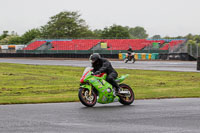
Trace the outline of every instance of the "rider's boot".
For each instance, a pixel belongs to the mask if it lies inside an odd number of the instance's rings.
[[[114,88],[113,94],[114,96],[118,96],[120,92],[120,88]]]

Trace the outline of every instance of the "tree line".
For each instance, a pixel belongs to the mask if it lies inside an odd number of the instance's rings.
[[[103,29],[99,29],[91,30],[79,13],[80,12],[68,11],[64,11],[59,13],[54,16],[50,17],[50,20],[44,25],[38,28],[31,29],[25,32],[23,35],[19,36],[16,32],[12,31],[10,34],[9,31],[3,31],[3,32],[0,36],[0,43],[1,45],[6,44],[26,44],[33,40],[34,39],[39,38],[48,39],[60,39],[64,38],[73,39],[79,39],[83,38],[88,39],[137,39],[144,39],[149,37],[146,30],[143,27],[139,26],[133,27],[124,26],[113,24],[112,26],[106,27]],[[186,36],[182,36],[174,37],[175,38],[182,38],[195,39],[199,37],[199,35],[193,35],[189,34]],[[155,35],[150,38],[154,39],[162,39],[160,35]],[[173,39],[173,37],[168,37],[163,37],[163,39]]]

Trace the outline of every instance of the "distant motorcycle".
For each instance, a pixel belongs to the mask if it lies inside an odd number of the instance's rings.
[[[121,104],[128,105],[132,104],[134,100],[134,93],[131,87],[125,84],[119,84],[120,88],[120,91],[117,97],[115,94],[114,96],[115,90],[111,84],[106,81],[106,76],[108,76],[104,73],[103,73],[99,75],[94,75],[91,67],[86,67],[85,71],[84,72],[80,81],[81,82],[78,95],[80,100],[82,104],[88,107],[91,107],[95,105],[96,103],[96,102],[104,104],[111,103],[117,101],[119,101]],[[123,75],[115,80],[117,81],[115,82],[120,83],[125,80],[125,78],[129,75],[127,74],[128,75]]]
[[[130,53],[130,54],[127,53],[125,58],[124,61],[126,64],[129,60],[130,61],[133,63],[136,61],[134,55],[134,53]]]

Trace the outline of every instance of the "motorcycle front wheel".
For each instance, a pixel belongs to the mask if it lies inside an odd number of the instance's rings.
[[[135,98],[134,93],[131,87],[125,84],[120,84],[119,87],[120,85],[120,90],[123,91],[129,92],[129,94],[119,95],[120,100],[119,101],[121,104],[128,105],[132,104]]]
[[[128,59],[125,59],[124,62],[127,63],[128,61]]]
[[[93,90],[90,96],[89,94],[89,90],[86,88],[80,88],[79,90],[78,97],[79,95],[79,100],[80,100],[82,104],[88,107],[92,107],[96,104],[97,98],[97,96]]]

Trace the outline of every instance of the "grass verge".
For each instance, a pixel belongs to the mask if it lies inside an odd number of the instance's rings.
[[[78,95],[79,81],[83,72],[84,68],[80,67],[54,66],[27,65],[17,64],[4,63],[0,63],[0,104],[7,104],[30,103],[36,103],[59,102],[67,102],[78,101]],[[126,74],[131,74],[124,82],[132,87],[135,93],[136,99],[169,98],[200,97],[200,73],[188,72],[177,72],[157,71],[141,70],[137,70],[117,69],[119,75]]]

